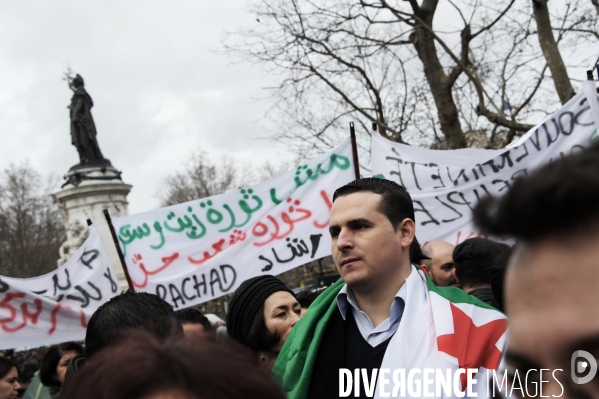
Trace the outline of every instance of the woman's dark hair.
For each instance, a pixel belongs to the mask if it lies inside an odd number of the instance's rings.
[[[264,315],[264,301],[259,310],[255,315],[250,326],[249,333],[245,339],[245,344],[250,348],[256,351],[261,351],[270,349],[278,343],[281,337],[278,333],[270,333],[266,327]]]
[[[213,398],[218,399],[241,398],[263,398],[284,399],[284,395],[274,382],[256,366],[249,351],[233,343],[234,347],[225,346],[198,338],[186,338],[174,337],[161,341],[152,335],[141,331],[135,331],[128,338],[115,345],[103,349],[87,362],[85,367],[78,371],[61,393],[61,399],[137,399],[160,393],[176,392],[187,398]]]
[[[16,367],[15,363],[11,360],[7,358],[3,357],[0,357],[0,379],[5,377],[10,371],[14,367]]]
[[[84,353],[83,347],[79,344],[75,342],[67,342],[60,344],[51,346],[47,351],[43,359],[39,375],[42,384],[50,388],[60,388],[61,384],[56,377],[56,370],[62,356],[67,352],[75,352],[78,354]]]

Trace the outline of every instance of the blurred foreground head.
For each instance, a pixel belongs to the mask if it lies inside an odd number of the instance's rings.
[[[572,155],[555,160],[514,183],[509,191],[500,199],[488,198],[480,202],[474,212],[475,222],[489,234],[515,236],[519,243],[510,262],[506,278],[506,309],[510,324],[510,339],[506,359],[510,365],[524,373],[529,369],[563,369],[555,374],[565,390],[562,396],[560,385],[547,374],[541,378],[551,381],[543,383],[543,395],[567,397],[583,391],[586,397],[599,397],[599,376],[589,383],[583,385],[575,384],[570,372],[581,359],[572,358],[574,351],[585,350],[597,357],[599,344],[599,141],[589,148]],[[588,373],[577,374],[574,369],[574,378]]]
[[[144,332],[138,331],[116,345],[101,350],[80,370],[62,394],[62,399],[84,398],[89,399],[148,399],[263,398],[283,399],[284,395],[274,383],[254,365],[247,353],[241,348],[234,349],[202,339],[194,338],[172,338],[161,342],[152,335]]]
[[[132,330],[144,330],[161,339],[168,337],[174,334],[182,334],[182,328],[171,305],[156,295],[148,293],[128,291],[120,295],[114,297],[97,309],[89,320],[85,338],[86,354],[88,358],[99,350],[113,343]]]

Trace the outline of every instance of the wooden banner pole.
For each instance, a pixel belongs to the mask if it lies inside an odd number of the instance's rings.
[[[112,224],[111,218],[107,209],[104,209],[104,214],[112,236],[113,241],[116,247],[117,252],[127,281],[129,288],[133,293],[135,290],[131,279],[129,273],[123,254],[116,235],[114,228]]]
[[[352,153],[354,168],[355,177],[356,179],[360,179],[359,163],[358,156],[356,140],[354,123],[350,121],[350,135],[351,139]]]

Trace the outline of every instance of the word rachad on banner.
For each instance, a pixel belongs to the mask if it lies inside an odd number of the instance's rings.
[[[330,244],[327,231],[332,194],[336,188],[354,179],[349,139],[329,152],[293,170],[257,185],[232,192],[164,208],[155,211],[113,219],[119,242],[124,254],[133,285],[136,289],[158,294],[177,308],[192,306],[232,292],[243,280],[263,274],[278,274],[297,266],[330,254]]]

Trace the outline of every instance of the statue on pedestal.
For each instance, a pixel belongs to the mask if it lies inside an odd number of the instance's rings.
[[[71,120],[70,129],[72,143],[77,149],[80,159],[80,164],[73,168],[100,165],[111,165],[109,160],[104,158],[101,152],[96,138],[97,133],[91,112],[94,103],[84,87],[84,80],[78,73],[74,78],[68,77],[69,86],[74,93],[69,107]]]

